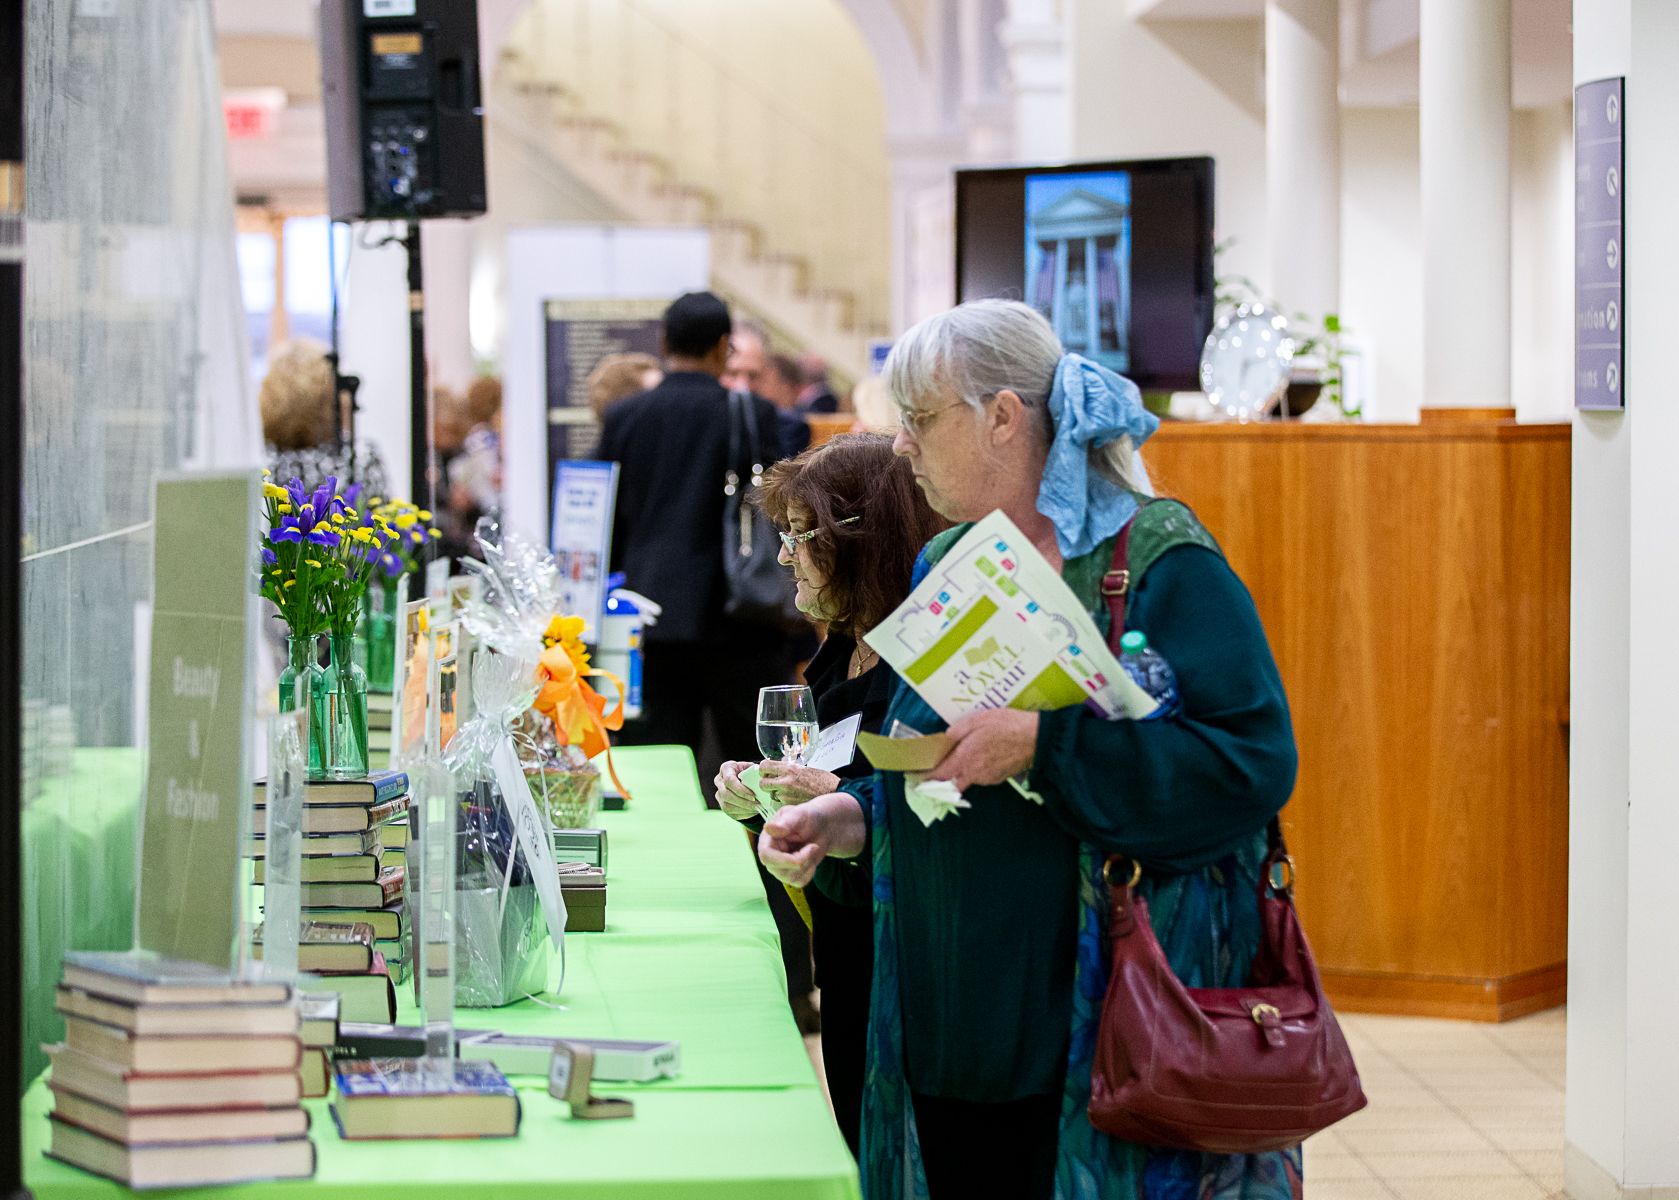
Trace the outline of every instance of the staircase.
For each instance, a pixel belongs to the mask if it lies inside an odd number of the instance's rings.
[[[868,340],[890,335],[889,196],[884,150],[875,161],[827,131],[809,128],[746,77],[677,27],[652,0],[538,0],[524,16],[502,53],[486,117],[499,132],[546,156],[629,222],[704,225],[711,231],[713,286],[772,333],[778,345],[819,353],[838,376],[857,380],[868,373]]]

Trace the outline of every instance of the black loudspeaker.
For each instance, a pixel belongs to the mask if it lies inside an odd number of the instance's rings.
[[[486,212],[484,141],[480,86],[477,0],[323,0],[320,6],[323,97],[327,133],[329,206],[334,220],[413,219],[477,215]]]

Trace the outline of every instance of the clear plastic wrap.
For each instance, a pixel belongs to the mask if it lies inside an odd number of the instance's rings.
[[[467,1007],[497,1007],[545,990],[559,990],[563,977],[550,988],[551,948],[563,939],[564,917],[554,930],[540,900],[535,871],[541,868],[518,842],[513,808],[502,792],[496,767],[497,753],[510,738],[522,764],[525,754],[516,729],[536,693],[531,667],[527,662],[480,645],[471,675],[475,716],[458,728],[443,758],[464,792],[456,858],[455,1003]]]

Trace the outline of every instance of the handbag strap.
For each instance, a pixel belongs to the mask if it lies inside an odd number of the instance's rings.
[[[1138,508],[1120,529],[1115,540],[1112,562],[1101,580],[1100,590],[1110,613],[1109,647],[1117,657],[1121,652],[1132,579],[1129,567],[1129,546],[1133,524],[1153,498],[1139,498]],[[1288,852],[1279,818],[1273,817],[1268,826],[1268,851],[1262,867],[1260,891],[1272,890],[1291,900],[1294,882],[1294,863]],[[1103,878],[1111,890],[1116,911],[1120,893],[1128,893],[1140,880],[1143,870],[1142,865],[1128,855],[1109,854],[1103,866]]]

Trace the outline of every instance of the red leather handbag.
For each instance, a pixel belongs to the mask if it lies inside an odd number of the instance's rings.
[[[1322,990],[1318,973],[1292,901],[1293,868],[1276,821],[1271,822],[1269,852],[1258,887],[1262,938],[1247,987],[1186,989],[1171,969],[1150,925],[1147,905],[1134,891],[1142,869],[1119,855],[1108,859],[1103,871],[1111,892],[1110,934],[1113,967],[1100,1018],[1088,1115],[1094,1128],[1128,1142],[1221,1154],[1266,1152],[1292,1146],[1367,1105],[1351,1053]],[[1114,567],[1102,584],[1114,619],[1110,641],[1124,633],[1127,527],[1116,546]]]

